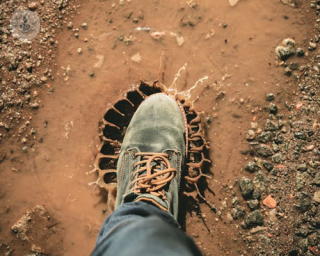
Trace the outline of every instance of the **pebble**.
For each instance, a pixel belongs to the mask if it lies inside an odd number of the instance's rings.
[[[311,49],[316,49],[317,45],[317,44],[313,42],[309,42],[309,45]]]
[[[247,201],[248,207],[252,210],[258,209],[259,207],[259,200],[255,199],[251,200],[249,200]]]
[[[88,28],[87,23],[83,23],[81,26],[83,29],[87,30]]]
[[[248,214],[245,220],[245,223],[247,227],[251,227],[264,225],[263,224],[263,217],[262,213],[258,210],[256,210]]]
[[[317,190],[314,194],[313,200],[318,203],[320,203],[320,189],[318,192]]]
[[[244,177],[240,179],[239,184],[240,189],[242,193],[242,196],[245,198],[247,198],[251,196],[253,192],[254,188],[253,190],[253,184],[251,180],[248,178]]]
[[[292,70],[298,70],[299,66],[299,63],[295,62],[291,63],[290,62],[289,69]]]
[[[276,155],[275,153],[272,157],[272,162],[277,163],[281,163],[282,159],[283,161],[283,157],[282,153],[277,153]]]
[[[256,136],[254,131],[252,130],[248,130],[247,134],[246,135],[246,139],[250,141],[250,140],[254,140]]]
[[[270,113],[272,114],[276,114],[278,110],[278,106],[277,108],[276,104],[272,103],[270,103],[269,108]]]
[[[238,219],[244,216],[245,212],[243,208],[241,206],[237,206],[231,210],[231,215],[234,220]]]
[[[266,143],[271,141],[272,137],[272,133],[268,131],[269,132],[263,132],[259,135],[257,139],[258,141],[258,142],[262,143]]]
[[[285,61],[286,60],[290,57],[294,55],[295,55],[295,50],[293,46],[277,46],[275,50],[276,54],[279,56],[282,61]]]
[[[292,72],[292,70],[288,67],[287,66],[284,70],[284,74],[287,76],[291,76]]]
[[[308,192],[298,192],[295,198],[296,198],[296,207],[299,211],[304,212],[310,209],[311,207],[311,198]]]
[[[83,50],[82,52],[82,48],[78,48],[77,50],[78,54],[82,54]]]
[[[315,185],[320,186],[320,172],[317,172],[314,179],[313,178],[312,184]]]
[[[301,48],[297,48],[297,56],[300,57],[304,56],[305,55],[305,51]]]
[[[265,131],[274,131],[278,130],[278,125],[272,121],[268,119],[266,122],[265,127]]]
[[[38,8],[38,4],[36,2],[32,2],[28,4],[29,11],[30,10],[32,10],[33,11],[37,9]]]
[[[271,209],[276,208],[277,204],[276,200],[275,199],[270,196],[272,195],[268,195],[263,201],[263,204],[269,208]]]
[[[273,101],[275,98],[274,94],[270,93],[266,95],[266,100],[269,101]]]
[[[303,164],[299,164],[297,167],[297,170],[301,172],[303,172],[307,171],[307,166],[304,162]]]
[[[261,168],[254,162],[249,162],[245,168],[246,171],[253,173],[256,171],[260,170]]]
[[[303,132],[295,132],[294,134],[295,138],[303,140],[306,140],[306,134]]]
[[[40,80],[44,83],[47,82],[48,78],[46,76],[42,76]]]
[[[256,153],[265,158],[266,158],[273,155],[273,151],[272,150],[268,145],[264,144],[260,144],[258,145],[254,145],[253,148],[256,152]]]
[[[69,22],[67,26],[67,27],[70,31],[73,27],[73,23],[71,22]]]
[[[269,162],[265,161],[263,161],[262,164],[265,169],[269,172],[274,168],[273,164]]]

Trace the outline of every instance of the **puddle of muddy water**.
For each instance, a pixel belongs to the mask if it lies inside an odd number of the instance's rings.
[[[249,127],[252,116],[251,111],[263,101],[266,93],[282,94],[288,88],[280,69],[275,68],[274,48],[286,37],[294,37],[297,43],[302,43],[305,33],[300,10],[285,6],[277,1],[241,1],[232,8],[227,1],[203,1],[195,8],[190,8],[185,1],[125,1],[123,5],[99,0],[82,3],[79,14],[74,17],[73,26],[80,28],[78,40],[66,27],[59,39],[59,49],[56,66],[56,79],[52,84],[56,91],[51,95],[46,95],[36,120],[39,139],[43,137],[43,143],[36,145],[36,152],[23,155],[21,163],[7,162],[5,166],[8,170],[2,181],[5,205],[14,212],[8,219],[6,228],[20,217],[25,210],[37,204],[45,204],[47,209],[59,219],[66,232],[64,241],[65,255],[88,255],[93,248],[100,225],[109,212],[105,212],[106,207],[97,190],[87,185],[97,178],[88,172],[92,170],[98,143],[98,123],[110,103],[114,103],[119,97],[141,78],[151,82],[157,79],[169,86],[174,80],[178,70],[187,63],[186,67],[176,82],[179,91],[190,89],[201,78],[208,76],[193,92],[200,97],[196,104],[197,109],[204,111],[204,116],[209,118],[211,123],[207,125],[207,133],[210,140],[213,178],[208,185],[215,195],[206,192],[208,200],[219,206],[224,199],[220,184],[232,185],[234,178],[241,175],[239,168],[244,160],[239,151],[245,145],[243,135]],[[203,251],[209,255],[229,251],[235,256],[239,246],[232,243],[237,232],[226,226],[206,206],[202,206],[210,233],[199,218],[187,216],[186,231],[193,236]],[[70,68],[68,72],[69,80],[65,79],[61,66]],[[89,25],[87,31],[80,27],[84,21]],[[11,172],[11,167],[20,168],[21,172]],[[153,29],[149,31],[135,29],[138,27]],[[162,38],[157,40],[152,32],[161,32],[155,36]],[[46,119],[48,127],[43,127]],[[83,53],[78,53],[80,47]]]

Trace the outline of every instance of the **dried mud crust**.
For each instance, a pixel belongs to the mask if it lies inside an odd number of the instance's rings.
[[[115,198],[117,191],[117,162],[122,141],[124,137],[127,128],[133,115],[141,103],[148,97],[153,94],[160,93],[171,94],[166,86],[158,82],[156,82],[151,85],[145,82],[141,81],[139,85],[125,93],[123,98],[117,101],[115,104],[108,108],[100,124],[100,137],[101,143],[94,164],[94,170],[98,175],[98,179],[95,183],[100,187],[102,192],[107,197],[107,204],[110,211],[114,209]],[[202,127],[201,118],[201,113],[195,110],[193,102],[184,98],[174,92],[173,94],[178,103],[185,113],[188,133],[187,144],[187,159],[186,163],[187,173],[184,177],[183,188],[184,195],[193,197],[196,201],[199,197],[204,199],[199,189],[199,183],[202,177],[207,176],[203,171],[206,163],[211,163],[207,157],[209,148],[209,145],[205,138],[205,133]]]

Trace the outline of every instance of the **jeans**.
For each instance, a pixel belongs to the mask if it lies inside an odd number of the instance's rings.
[[[131,202],[123,204],[114,211],[104,222],[98,235],[96,246],[91,256],[142,256],[146,256],[150,255],[155,256],[161,255],[172,256],[202,255],[192,239],[179,229],[179,225],[170,213],[163,211],[152,205],[142,202]]]

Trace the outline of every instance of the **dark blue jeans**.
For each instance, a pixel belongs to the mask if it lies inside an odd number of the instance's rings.
[[[152,205],[142,202],[125,203],[115,210],[104,222],[98,236],[95,248],[91,256],[150,256],[148,255],[157,256],[161,255],[172,256],[202,255],[199,250],[191,238],[179,229],[179,225],[170,213],[163,211]]]

